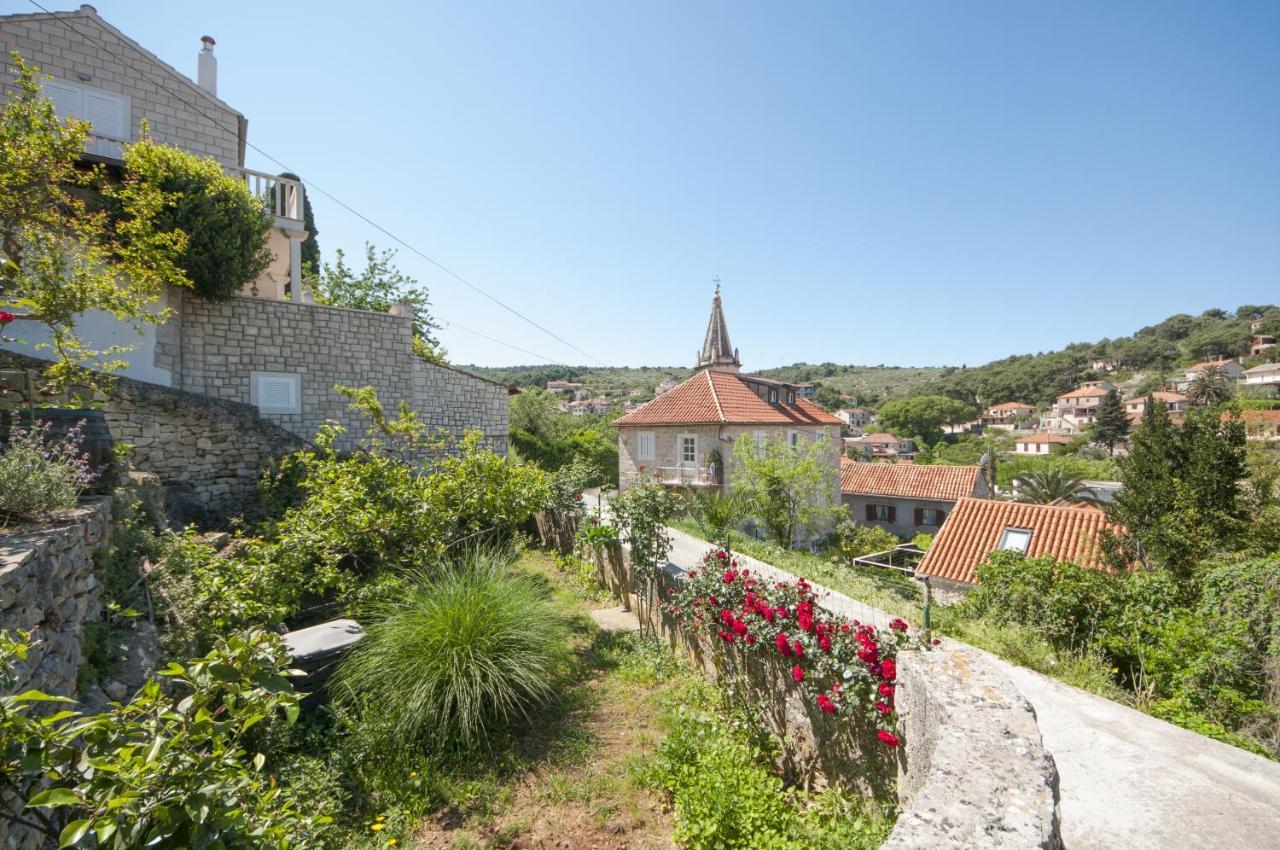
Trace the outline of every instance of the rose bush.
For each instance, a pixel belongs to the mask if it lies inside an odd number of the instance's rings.
[[[888,747],[897,747],[895,700],[897,652],[911,643],[906,622],[895,618],[887,630],[831,615],[818,607],[813,585],[801,578],[793,582],[771,582],[739,566],[738,560],[725,550],[711,550],[678,588],[670,588],[663,610],[691,631],[713,634],[724,651],[754,652],[790,666],[789,674],[824,713],[839,716],[861,715],[877,729],[877,738]]]

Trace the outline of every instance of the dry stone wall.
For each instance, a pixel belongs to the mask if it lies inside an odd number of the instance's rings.
[[[17,663],[14,693],[34,689],[61,696],[75,696],[77,670],[81,661],[85,623],[98,618],[101,609],[100,592],[94,572],[93,553],[110,542],[111,520],[109,500],[102,498],[70,512],[54,524],[26,532],[0,536],[0,631],[31,633],[32,645],[26,659]]]

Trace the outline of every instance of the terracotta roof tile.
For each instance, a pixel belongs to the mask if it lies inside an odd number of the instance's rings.
[[[1104,568],[1099,536],[1104,529],[1120,527],[1108,522],[1104,511],[1082,509],[1072,506],[1056,506],[967,498],[958,501],[917,569],[918,573],[970,584],[977,584],[975,570],[999,545],[1003,531],[1008,527],[1032,530],[1027,556],[1032,557],[1045,555],[1091,568]]]
[[[1037,444],[1041,443],[1058,444],[1069,444],[1073,442],[1072,438],[1063,435],[1051,434],[1030,434],[1015,438],[1015,443],[1020,443]]]
[[[991,407],[990,410],[1033,410],[1035,409],[1033,405],[1017,402],[1005,402]]]
[[[801,397],[797,397],[795,406],[768,403],[748,386],[746,376],[703,369],[684,382],[614,422],[619,426],[726,424],[841,425],[841,420]]]
[[[973,495],[978,483],[980,468],[976,466],[959,466],[894,464],[859,462],[842,457],[841,470],[841,492],[852,494],[862,494],[952,501]]]
[[[1222,358],[1215,360],[1210,360],[1202,361],[1188,368],[1186,372],[1195,372],[1200,371],[1210,366],[1223,367],[1236,361],[1232,358]]]
[[[1095,387],[1081,387],[1059,395],[1058,399],[1080,398],[1093,397],[1101,397],[1106,396],[1109,390],[1105,388]]]

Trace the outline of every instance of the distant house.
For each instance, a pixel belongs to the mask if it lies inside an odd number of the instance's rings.
[[[986,414],[978,421],[985,427],[991,427],[1010,430],[1032,417],[1035,411],[1035,406],[1019,402],[1005,402],[988,408]]]
[[[692,377],[615,421],[618,431],[620,489],[627,489],[643,475],[653,476],[666,484],[730,490],[737,465],[733,450],[737,440],[745,439],[757,442],[784,440],[792,446],[803,441],[829,440],[832,481],[831,502],[839,497],[835,484],[839,465],[838,429],[842,421],[803,398],[796,385],[742,374],[737,350],[731,347],[719,292],[717,287],[702,349],[697,356],[697,370]]]
[[[845,440],[846,446],[869,458],[913,460],[916,454],[914,441],[907,438],[899,438],[889,433],[879,432]]]
[[[572,394],[584,388],[584,384],[576,383],[564,380],[553,380],[547,382],[545,388],[551,392],[566,392]]]
[[[869,423],[872,418],[870,413],[861,407],[847,407],[836,410],[833,414],[847,426],[856,428],[860,428]]]
[[[841,497],[853,520],[877,526],[906,539],[920,532],[935,534],[960,498],[990,496],[989,490],[978,466],[954,466],[876,463],[855,461],[845,458],[841,466]]]
[[[1200,362],[1187,369],[1182,379],[1174,382],[1174,390],[1178,392],[1185,392],[1200,374],[1210,367],[1218,367],[1222,372],[1228,381],[1238,381],[1245,377],[1245,370],[1238,360],[1231,358],[1219,358]]]
[[[1105,569],[1100,535],[1106,530],[1119,530],[1100,509],[1087,505],[1057,506],[966,498],[958,501],[915,572],[928,577],[943,590],[965,591],[979,582],[975,571],[994,551],[1011,550],[1031,557],[1046,556],[1090,568]]]
[[[1239,419],[1245,426],[1247,439],[1251,440],[1272,442],[1280,441],[1280,410],[1245,410],[1235,414],[1227,413],[1223,414],[1223,420]]]
[[[1265,363],[1246,370],[1240,382],[1242,386],[1249,387],[1280,386],[1280,363]]]
[[[1051,454],[1055,446],[1065,446],[1072,443],[1073,439],[1064,435],[1037,433],[1018,437],[1015,441],[1015,455],[1046,455]]]
[[[660,396],[678,386],[680,384],[673,378],[667,377],[657,384],[654,391],[655,396]]]
[[[1054,406],[1054,416],[1051,421],[1051,427],[1072,434],[1082,432],[1096,417],[1097,409],[1103,399],[1113,387],[1111,383],[1104,381],[1083,382],[1079,387],[1058,396]]]
[[[577,416],[588,415],[600,415],[607,414],[611,408],[611,403],[606,399],[602,397],[595,397],[571,402],[568,406],[569,412],[573,415]]]
[[[1266,334],[1258,334],[1252,337],[1250,344],[1250,356],[1258,356],[1264,354],[1276,348],[1276,340],[1274,336]]]
[[[1131,415],[1136,414],[1139,418],[1148,411],[1148,399],[1164,402],[1170,414],[1184,414],[1190,405],[1190,401],[1188,397],[1180,393],[1168,391],[1156,391],[1147,396],[1138,396],[1125,401],[1126,412]]]

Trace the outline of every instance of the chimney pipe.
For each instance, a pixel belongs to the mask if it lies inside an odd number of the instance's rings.
[[[215,41],[212,37],[206,35],[201,38],[202,48],[198,56],[198,65],[197,82],[199,86],[215,96],[217,95],[217,60],[213,53]]]

